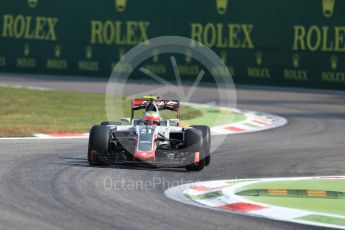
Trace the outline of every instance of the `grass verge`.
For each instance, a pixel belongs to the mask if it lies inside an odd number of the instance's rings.
[[[71,133],[88,132],[92,125],[98,124],[102,121],[107,120],[105,109],[105,95],[97,93],[68,92],[62,91],[38,90],[20,88],[4,87],[0,87],[0,137],[14,137],[31,136],[36,133]],[[191,124],[202,124],[211,126],[233,122],[243,119],[242,115],[225,113],[216,108],[205,109],[197,106],[181,105],[181,120],[186,123]],[[128,100],[124,97],[115,97],[115,102],[121,105]],[[125,117],[130,117],[130,106],[123,106]],[[164,117],[172,117],[176,114],[170,114],[164,113]],[[111,120],[117,120],[122,117],[115,117]]]
[[[271,197],[249,196],[245,196],[245,198],[253,201],[276,206],[292,208],[317,212],[324,213],[340,215],[345,217],[345,199],[310,198],[281,197]],[[292,189],[301,190],[305,189],[312,190],[323,190],[332,191],[345,192],[345,180],[341,180],[327,179],[318,180],[308,179],[309,180],[285,181],[265,182],[261,182],[239,188],[236,193],[241,191],[255,189]]]

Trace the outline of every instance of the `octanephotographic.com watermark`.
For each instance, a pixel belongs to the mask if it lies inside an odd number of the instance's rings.
[[[128,108],[129,103],[119,104],[117,99],[114,95],[135,99],[145,95],[154,95],[164,99],[176,99],[182,103],[201,103],[205,105],[230,108],[236,108],[236,89],[231,75],[228,68],[217,54],[209,48],[198,42],[185,37],[173,36],[163,36],[151,39],[139,44],[127,52],[119,61],[114,68],[107,84],[105,101],[106,107],[107,119],[111,120],[115,117],[124,117]],[[185,81],[185,77],[182,70],[186,62],[191,62],[191,60],[198,64],[198,70],[189,77],[189,82]],[[204,97],[206,91],[200,85],[204,79],[208,79],[216,90],[215,95]],[[151,59],[155,62],[166,57],[166,63],[162,66],[166,71],[161,72],[144,62]],[[222,144],[225,139],[224,135],[212,136],[211,149],[212,153]],[[211,120],[210,118],[208,126],[213,127],[218,125],[220,120],[224,119],[224,114],[218,113],[214,113]],[[133,76],[141,76],[147,84],[139,84],[135,85],[135,89],[127,87]],[[180,123],[188,123],[188,121]]]
[[[109,176],[106,176],[103,181],[103,184],[104,190],[109,191],[150,191],[165,190],[171,187],[175,187],[176,186],[195,182],[196,181],[181,179],[183,178],[174,180],[163,177],[159,177],[155,176],[151,178],[147,179],[128,179],[120,178],[122,179],[117,178],[115,179]]]

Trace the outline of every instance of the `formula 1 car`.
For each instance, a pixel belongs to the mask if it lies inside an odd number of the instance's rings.
[[[112,122],[106,121],[92,127],[89,138],[88,155],[88,161],[91,166],[105,166],[109,164],[119,164],[150,165],[156,167],[183,167],[189,171],[200,171],[206,166],[210,164],[211,158],[210,154],[211,138],[210,127],[201,125],[185,127],[180,126],[179,114],[180,102],[177,100],[163,100],[153,96],[147,96],[142,98],[131,100],[131,118],[124,118],[120,121],[128,123],[124,125],[120,122]],[[160,111],[165,110],[176,112],[176,119],[164,119],[160,117]],[[140,118],[135,118],[135,111],[140,111],[144,112],[144,116]]]

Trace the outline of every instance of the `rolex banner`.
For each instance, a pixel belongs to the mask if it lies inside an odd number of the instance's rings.
[[[186,0],[104,0],[100,1],[88,0],[0,0],[0,72],[32,73],[66,75],[75,75],[109,77],[114,66],[129,49],[148,39],[160,36],[170,35],[187,37],[202,43],[217,53],[228,67],[236,83],[338,89],[345,89],[345,0]],[[177,61],[182,78],[195,79],[200,68],[186,49],[186,54]],[[152,57],[147,63],[153,71],[160,75],[167,75],[169,63],[159,55],[159,51],[152,50]]]

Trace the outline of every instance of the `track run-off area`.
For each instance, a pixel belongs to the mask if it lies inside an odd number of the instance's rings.
[[[165,191],[166,196],[176,201],[195,206],[207,208],[214,210],[236,213],[250,216],[261,217],[277,220],[317,226],[345,229],[345,176],[327,176],[323,177],[274,178],[262,179],[247,179],[212,181],[199,182],[172,187]]]

